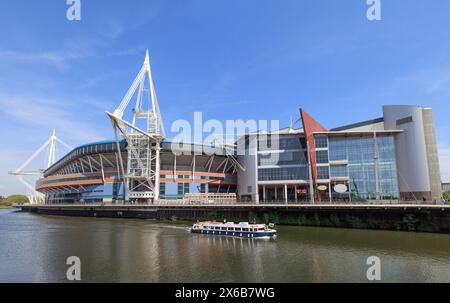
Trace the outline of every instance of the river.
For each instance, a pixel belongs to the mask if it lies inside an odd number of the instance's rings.
[[[66,282],[67,258],[75,255],[81,259],[81,282],[367,282],[366,272],[369,267],[366,263],[368,256],[378,256],[381,261],[381,282],[450,282],[450,235],[418,233],[305,227],[277,226],[279,236],[273,240],[235,238],[189,234],[187,223],[166,223],[148,220],[64,217],[38,215],[10,210],[0,210],[0,282]]]

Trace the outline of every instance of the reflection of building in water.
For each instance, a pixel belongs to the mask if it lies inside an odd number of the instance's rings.
[[[276,252],[277,247],[276,241],[269,239],[258,239],[223,236],[215,236],[196,234],[192,235],[195,244],[197,253],[201,256],[200,260],[205,260],[205,262],[215,262],[219,261],[230,265],[225,268],[221,268],[221,275],[232,278],[230,281],[242,281],[255,282],[264,281],[270,277],[264,275],[270,271],[269,267],[273,266],[273,260],[267,258]]]

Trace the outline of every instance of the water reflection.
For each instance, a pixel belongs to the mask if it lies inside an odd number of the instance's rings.
[[[387,282],[449,282],[450,262],[450,235],[321,228],[293,227],[278,227],[279,235],[277,239],[250,239],[192,234],[188,230],[188,224],[166,224],[143,220],[55,217],[0,210],[0,282],[48,282],[65,281],[66,258],[73,255],[80,257],[82,262],[82,279],[86,282],[283,282],[366,282],[367,258],[373,255],[380,257],[382,262],[382,281]]]

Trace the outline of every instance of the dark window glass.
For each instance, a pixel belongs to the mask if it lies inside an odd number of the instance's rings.
[[[347,177],[348,175],[347,167],[346,165],[342,165],[334,166],[333,164],[330,168],[330,176],[333,177]]]
[[[367,200],[376,198],[375,167],[375,158],[376,150],[378,155],[378,171],[381,199],[397,199],[399,195],[398,188],[394,136],[378,136],[376,140],[376,149],[373,135],[368,137],[329,138],[329,156],[331,161],[342,160],[348,160],[348,167],[349,185],[353,200]],[[331,176],[340,176],[343,172],[342,166],[331,166]]]
[[[288,165],[307,164],[307,156],[306,151],[286,151],[278,153],[258,154],[258,165]]]
[[[302,167],[292,167],[270,168],[262,168],[258,169],[258,181],[265,181],[288,180],[309,180],[308,166],[304,166]]]
[[[327,166],[318,166],[317,169],[317,179],[329,179],[329,167]]]
[[[318,148],[327,148],[328,146],[328,140],[326,135],[315,135],[315,147]]]
[[[328,151],[326,150],[319,150],[321,151],[316,151],[316,162],[320,164],[326,163],[330,162],[328,160]]]
[[[306,143],[303,137],[288,135],[289,136],[283,135],[278,136],[274,135],[260,135],[258,138],[258,150],[262,151],[267,150],[300,150],[306,148]]]

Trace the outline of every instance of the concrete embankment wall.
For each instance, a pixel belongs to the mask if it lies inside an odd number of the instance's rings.
[[[298,205],[283,206],[251,205],[215,206],[110,206],[84,206],[24,206],[21,210],[35,213],[49,215],[122,218],[128,218],[186,220],[216,220],[262,222],[289,225],[318,226],[351,228],[397,230],[450,233],[450,206],[426,205]]]

